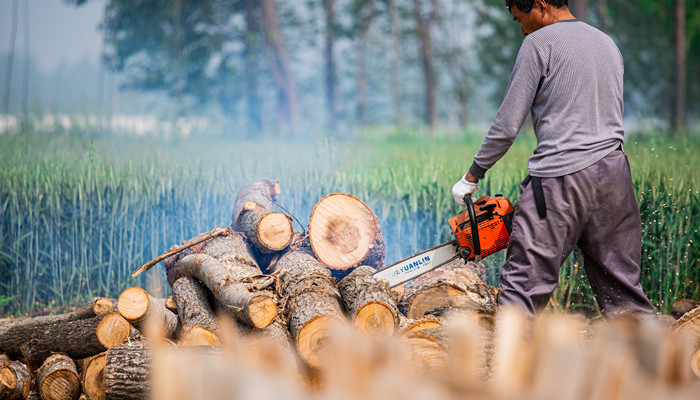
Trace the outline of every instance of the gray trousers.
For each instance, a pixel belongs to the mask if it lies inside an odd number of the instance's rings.
[[[645,314],[656,312],[639,284],[641,257],[641,221],[626,154],[621,150],[616,150],[593,165],[570,175],[553,178],[540,178],[546,205],[546,218],[539,217],[529,174],[520,185],[521,195],[517,203],[506,260],[501,273],[501,291],[498,299],[499,305],[514,305],[534,315],[545,307],[557,285],[561,266],[577,245],[584,253],[584,267],[590,284],[602,312],[607,316],[623,313]]]

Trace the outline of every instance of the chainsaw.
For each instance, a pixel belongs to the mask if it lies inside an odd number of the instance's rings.
[[[458,258],[476,262],[507,247],[509,239],[514,211],[514,207],[506,197],[499,195],[492,197],[484,196],[473,202],[470,195],[465,196],[466,209],[448,220],[455,239],[419,253],[397,262],[377,272],[373,276],[377,279],[383,279],[388,281],[392,288],[411,280]]]

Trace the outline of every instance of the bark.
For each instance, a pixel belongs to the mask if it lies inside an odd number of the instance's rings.
[[[413,0],[414,10],[414,14],[421,45],[421,55],[424,77],[424,85],[426,109],[425,121],[430,128],[432,136],[437,122],[437,114],[435,80],[436,82],[432,37],[432,27],[437,19],[438,5],[437,0],[431,0],[431,9],[428,16],[424,18],[419,0]]]
[[[0,330],[0,343],[2,343],[2,351],[14,358],[24,357],[30,367],[37,367],[53,352],[62,352],[76,359],[88,357],[100,353],[117,344],[124,342],[128,337],[131,331],[129,323],[117,313],[113,313],[102,316],[95,316],[91,318],[74,320],[63,320],[47,325],[43,323],[33,324],[31,320]]]
[[[245,12],[246,30],[244,56],[245,58],[245,76],[246,100],[249,137],[254,133],[262,130],[262,123],[261,100],[258,88],[259,75],[258,75],[260,58],[261,40],[262,33],[260,28],[261,12],[258,0],[244,0]]]
[[[37,372],[36,384],[37,390],[42,400],[61,400],[78,399],[81,393],[80,380],[75,363],[71,358],[64,354],[57,353],[52,355],[44,361],[41,367]]]
[[[455,261],[428,273],[407,284],[400,305],[406,317],[413,319],[419,319],[429,312],[451,307],[464,307],[488,313],[495,312],[496,302],[496,289],[481,282],[483,265],[474,263],[465,263],[460,259]]]
[[[346,310],[351,317],[354,325],[364,334],[371,337],[388,337],[394,333],[399,323],[398,312],[395,299],[387,282],[379,281],[372,276],[375,270],[367,266],[361,266],[353,271],[339,282],[338,287]]]
[[[280,117],[279,124],[280,131],[286,126],[294,135],[298,130],[298,96],[296,84],[292,75],[290,63],[286,48],[283,42],[280,26],[278,20],[277,4],[275,0],[261,0],[264,27],[268,56],[274,81],[278,89]]]
[[[104,370],[105,398],[109,400],[141,400],[150,398],[151,380],[151,353],[148,347],[137,345],[120,345],[114,347],[108,351],[106,365]]]
[[[259,328],[264,328],[273,322],[277,315],[277,308],[271,295],[264,291],[250,291],[248,283],[251,282],[254,286],[253,274],[250,270],[257,270],[257,275],[260,276],[260,271],[256,264],[247,264],[242,260],[230,259],[230,264],[239,264],[229,269],[225,264],[213,257],[205,254],[192,254],[182,259],[172,268],[168,272],[169,279],[173,281],[185,275],[199,279],[214,295],[223,305],[227,306],[240,322]],[[243,237],[236,236],[241,242]]]
[[[336,34],[335,30],[335,0],[324,0],[326,15],[326,26],[325,47],[324,58],[325,56],[326,100],[326,104],[329,121],[328,127],[330,132],[335,132],[337,125],[338,114],[337,111],[337,77],[334,54],[335,38]]]
[[[700,307],[698,307],[686,313],[676,321],[673,325],[673,329],[684,333],[689,337],[696,348],[700,348]]]
[[[267,180],[261,180],[252,183],[241,190],[237,196],[233,206],[231,222],[231,227],[236,231],[240,231],[238,223],[239,216],[245,204],[251,201],[257,203],[258,208],[267,212],[272,212],[274,208],[273,202],[280,193],[279,181]]]
[[[340,295],[328,270],[305,249],[286,253],[278,262],[278,267],[287,271],[283,277],[282,293],[285,297],[284,304],[284,309],[290,333],[294,341],[298,354],[310,367],[319,368],[324,365],[324,348],[330,329],[333,325],[344,321],[340,299]]]
[[[81,377],[83,391],[90,400],[105,400],[105,385],[104,372],[107,360],[107,353],[105,352],[90,358],[83,361]]]
[[[676,134],[680,134],[685,127],[686,87],[687,67],[686,63],[687,59],[686,20],[686,0],[675,0],[674,27],[675,31],[674,42],[675,66],[674,99],[672,113],[672,131]]]
[[[674,318],[677,319],[695,308],[700,306],[700,300],[684,299],[678,299],[673,303],[671,313]]]
[[[284,214],[268,212],[258,207],[257,203],[250,201],[245,204],[243,209],[238,218],[238,227],[246,236],[251,243],[263,254],[267,254],[283,250],[291,243],[293,232],[292,220]]]
[[[32,376],[29,370],[24,364],[17,361],[10,361],[7,359],[0,362],[0,398],[9,400],[18,399],[23,399],[27,397],[31,389],[32,380]]]
[[[157,335],[170,338],[174,337],[178,324],[177,315],[168,309],[165,305],[165,300],[153,297],[143,289],[138,287],[130,287],[123,291],[119,297],[117,305],[120,314],[142,333],[147,336]]]
[[[173,293],[175,301],[177,305],[177,311],[183,326],[188,327],[201,326],[216,331],[216,323],[215,316],[209,303],[208,297],[205,288],[199,280],[191,277],[182,277],[173,283]]]
[[[333,193],[322,198],[313,208],[309,223],[309,240],[314,253],[323,264],[330,269],[335,277],[342,278],[359,265],[367,265],[378,270],[384,264],[384,239],[377,217],[367,205],[356,197],[345,193]]]
[[[391,78],[392,102],[396,121],[399,126],[403,124],[403,120],[401,103],[400,84],[399,86],[400,78],[401,44],[401,34],[400,19],[396,2],[398,0],[388,0],[391,20],[392,41],[391,64],[391,68],[392,74]]]

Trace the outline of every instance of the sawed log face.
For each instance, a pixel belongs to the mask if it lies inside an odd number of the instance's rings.
[[[36,384],[37,390],[42,400],[73,400],[79,398],[81,391],[80,380],[75,363],[71,358],[64,354],[53,354],[45,360],[41,367],[37,372]]]
[[[266,254],[283,250],[289,245],[292,239],[293,229],[291,219],[284,214],[273,212],[268,212],[260,208],[258,204],[252,201],[245,204],[243,209],[240,214],[238,222],[238,229],[245,234],[248,239],[261,253]]]
[[[135,286],[126,289],[121,294],[117,302],[117,306],[119,313],[143,334],[148,335],[151,334],[144,331],[150,329],[158,330],[158,334],[170,338],[174,337],[178,324],[177,315],[168,309],[165,304],[165,300],[152,296],[143,289]]]
[[[386,281],[377,281],[372,275],[376,270],[368,266],[361,266],[352,272],[337,284],[344,303],[345,309],[352,318],[353,324],[364,334],[371,336],[389,336],[394,333],[399,322],[398,311],[393,293]]]
[[[32,375],[25,365],[17,361],[9,361],[5,356],[5,360],[0,361],[0,398],[10,400],[19,399],[23,399],[27,397],[31,389],[32,379]]]

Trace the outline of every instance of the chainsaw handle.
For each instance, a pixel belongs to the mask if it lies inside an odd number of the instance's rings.
[[[471,197],[468,193],[464,198],[469,216],[470,223],[471,227],[472,239],[472,243],[474,251],[475,261],[480,263],[481,259],[481,250],[476,217],[473,202]]]

